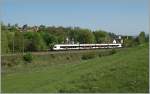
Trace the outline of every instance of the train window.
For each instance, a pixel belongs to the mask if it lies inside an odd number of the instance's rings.
[[[60,48],[66,48],[66,46],[60,46]]]

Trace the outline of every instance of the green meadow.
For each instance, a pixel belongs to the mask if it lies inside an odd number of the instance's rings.
[[[7,61],[8,66],[2,66],[2,75],[1,82],[2,92],[7,93],[34,93],[38,92],[39,93],[43,93],[41,92],[47,93],[51,92],[52,93],[56,92],[63,93],[70,92],[68,93],[75,92],[80,92],[84,93],[88,92],[92,93],[96,92],[103,93],[107,92],[116,93],[123,93],[121,92],[130,93],[148,93],[149,87],[149,50],[148,45],[140,45],[140,46],[129,48],[123,48],[115,51],[115,53],[109,54],[107,49],[103,51],[97,51],[99,50],[87,52],[81,53],[69,53],[69,52],[58,54],[35,55],[32,63],[24,63],[20,56],[14,58],[10,57],[2,57],[2,64]],[[87,53],[91,56],[86,56],[85,53]]]

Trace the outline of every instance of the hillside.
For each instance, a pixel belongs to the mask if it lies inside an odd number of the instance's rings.
[[[18,65],[17,67],[13,68],[6,68],[2,74],[2,92],[57,92],[98,92],[102,93],[107,92],[129,92],[127,93],[135,92],[133,93],[142,92],[140,93],[148,92],[149,87],[148,86],[148,77],[149,71],[148,50],[148,46],[141,46],[137,47],[124,49],[118,51],[115,54],[107,56],[97,57],[90,59],[84,60],[80,59],[79,55],[73,56],[71,56],[75,59],[72,59],[67,62],[62,61],[61,57],[62,56],[58,56],[58,57],[59,58],[53,57],[57,59],[52,62],[58,61],[61,63],[42,64],[36,65],[32,64],[26,65]],[[49,58],[45,56],[41,59],[46,62],[46,58],[47,60]],[[50,57],[48,61],[51,61]],[[64,62],[62,63],[60,61]]]

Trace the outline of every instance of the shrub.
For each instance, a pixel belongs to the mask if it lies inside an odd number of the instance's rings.
[[[91,59],[96,57],[96,53],[87,53],[81,56],[83,57],[80,57],[84,60]]]
[[[9,67],[12,67],[13,65],[13,64],[9,62],[10,63],[7,63],[8,68]]]
[[[23,56],[24,61],[28,62],[26,63],[31,63],[33,59],[33,57],[31,53],[28,53]]]
[[[97,55],[100,57],[104,56],[108,56],[116,53],[116,51],[117,50],[113,49],[110,51],[101,52]]]
[[[70,56],[66,57],[67,60],[71,59],[68,57]]]
[[[50,57],[55,58],[55,55],[53,54],[50,55],[52,56]]]
[[[103,51],[105,52],[100,52],[98,55],[99,57],[106,56],[110,55],[110,51]]]
[[[117,53],[116,52],[115,48],[114,50],[113,48],[110,52],[110,55]]]

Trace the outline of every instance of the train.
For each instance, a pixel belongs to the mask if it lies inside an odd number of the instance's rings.
[[[93,49],[98,49],[111,48],[121,48],[122,46],[122,44],[120,43],[113,43],[109,44],[58,44],[54,45],[53,50],[80,50]]]

